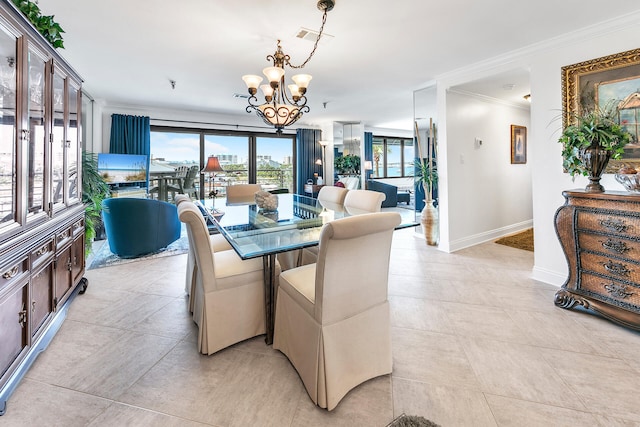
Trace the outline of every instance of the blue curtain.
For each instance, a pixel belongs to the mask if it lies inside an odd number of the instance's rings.
[[[143,154],[149,156],[150,152],[150,118],[141,116],[133,116],[117,114],[112,114],[112,120],[109,152],[120,154]]]
[[[373,134],[370,132],[364,132],[364,161],[362,164],[363,170],[365,165],[364,162],[369,161],[373,163]],[[365,181],[371,178],[373,171],[371,170],[365,170]]]
[[[296,151],[297,155],[296,164],[296,194],[305,195],[304,190],[304,185],[309,179],[313,179],[313,174],[317,173],[322,176],[322,165],[316,165],[315,161],[322,158],[322,148],[318,142],[321,137],[321,131],[310,129],[297,129],[296,134]]]

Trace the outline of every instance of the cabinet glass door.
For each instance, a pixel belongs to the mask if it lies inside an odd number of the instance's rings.
[[[46,138],[45,125],[45,60],[29,48],[28,54],[28,71],[27,78],[28,104],[27,120],[28,130],[26,134],[28,146],[27,153],[27,164],[28,172],[27,191],[28,215],[33,215],[43,211],[45,207],[44,193],[45,155]]]
[[[53,76],[53,134],[51,147],[52,165],[52,199],[54,206],[64,202],[64,173],[65,117],[64,113],[65,95],[65,78],[56,72]]]
[[[66,152],[67,164],[66,169],[68,173],[68,201],[72,202],[78,199],[80,182],[79,177],[79,136],[78,129],[80,116],[79,111],[80,102],[79,101],[79,89],[70,80],[68,83],[68,109],[69,113],[66,140],[67,154]]]
[[[16,54],[17,38],[0,27],[0,229],[16,221],[16,141],[16,92],[17,72]]]

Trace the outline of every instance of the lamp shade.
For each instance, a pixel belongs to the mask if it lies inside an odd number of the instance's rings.
[[[205,166],[201,171],[201,173],[205,173],[207,172],[211,173],[216,172],[224,172],[224,169],[221,167],[217,157],[213,156],[209,156],[207,162]]]
[[[372,161],[365,161],[364,164],[364,169],[367,170],[372,170],[373,168],[373,166]]]
[[[322,165],[322,161],[321,159],[317,159],[315,162],[316,165]]]

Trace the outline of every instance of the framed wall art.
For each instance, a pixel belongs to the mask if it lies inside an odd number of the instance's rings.
[[[625,164],[640,169],[640,48],[628,51],[619,53],[567,66],[562,67],[563,129],[570,124],[574,115],[580,112],[597,106],[601,108],[614,107],[618,109],[618,116],[619,120],[633,136],[632,142],[625,147],[622,159],[610,161],[605,173],[613,173]]]
[[[511,164],[526,164],[527,160],[527,129],[525,126],[511,125]]]

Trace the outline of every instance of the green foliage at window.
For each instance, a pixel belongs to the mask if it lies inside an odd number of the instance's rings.
[[[64,48],[63,39],[61,35],[64,31],[57,22],[54,21],[54,15],[42,15],[37,3],[30,0],[11,0],[16,6],[27,18],[34,26],[39,33],[43,35],[46,40],[55,48]]]

